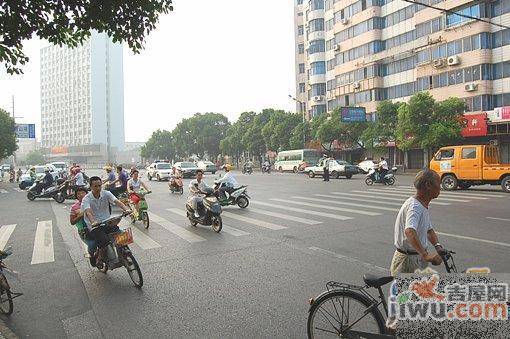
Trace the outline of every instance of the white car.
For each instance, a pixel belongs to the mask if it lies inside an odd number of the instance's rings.
[[[348,179],[352,178],[353,175],[358,173],[357,167],[345,161],[341,160],[329,160],[329,173],[332,178],[339,178],[339,176],[344,176]],[[324,172],[323,167],[324,169],[324,163],[325,159],[321,159],[316,166],[309,166],[304,169],[304,173],[307,173],[310,178],[312,178],[318,175],[322,176]]]
[[[373,160],[364,160],[357,165],[360,170],[361,171],[366,174],[367,173],[368,173],[370,169],[376,169],[377,167],[377,162],[376,162]]]
[[[198,161],[197,164],[198,169],[200,169],[205,172],[210,172],[213,174],[215,174],[217,170],[216,165],[209,161]]]
[[[196,171],[197,173],[198,168],[194,163],[190,162],[176,162],[174,165],[175,168],[179,170],[182,174],[183,179],[184,178],[191,178],[196,176]]]
[[[41,165],[33,166],[34,169],[36,174],[36,180],[44,176],[46,168],[50,168],[50,172],[55,180],[59,179],[58,178],[58,170],[53,165],[49,164],[45,165]],[[33,182],[31,177],[30,176],[30,169],[27,169],[21,176],[19,185],[20,189],[25,189],[30,186],[31,186]]]
[[[49,164],[52,165],[56,168],[60,175],[61,174],[67,174],[68,170],[68,166],[66,162],[53,162]]]
[[[158,181],[165,180],[169,180],[172,170],[172,166],[170,163],[164,162],[155,162],[157,163],[153,163],[147,167],[147,177],[149,181],[153,178],[157,179]]]

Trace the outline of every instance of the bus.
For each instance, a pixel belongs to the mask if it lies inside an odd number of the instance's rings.
[[[281,172],[286,171],[292,171],[296,173],[303,170],[306,166],[312,166],[318,163],[319,159],[323,156],[317,150],[311,149],[302,149],[300,150],[296,150],[282,151],[278,153],[274,166],[275,170],[277,170]]]

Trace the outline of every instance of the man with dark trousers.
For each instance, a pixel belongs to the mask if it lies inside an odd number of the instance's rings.
[[[324,155],[323,164],[323,174],[324,172],[323,179],[324,177],[323,181],[329,181],[329,157],[325,156]]]

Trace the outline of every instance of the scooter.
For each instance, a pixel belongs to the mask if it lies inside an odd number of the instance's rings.
[[[148,205],[145,198],[146,195],[151,193],[151,191],[145,191],[143,190],[137,193],[136,193],[140,199],[139,203],[138,204],[138,210],[137,212],[135,205],[131,202],[133,201],[129,200],[129,204],[130,208],[133,212],[130,216],[131,217],[131,221],[133,224],[137,221],[142,221],[144,225],[144,226],[147,230],[149,228],[149,224]]]
[[[139,266],[131,251],[128,246],[129,244],[133,243],[133,237],[131,229],[127,228],[128,229],[122,229],[117,232],[111,233],[108,234],[109,243],[106,249],[105,257],[103,262],[97,264],[98,269],[103,273],[105,273],[109,270],[113,270],[121,267],[125,267],[135,287],[140,288],[143,286],[143,277]],[[118,224],[123,217],[131,213],[130,211],[117,216],[112,216],[96,225],[92,228],[100,227],[98,228],[106,227],[106,225],[115,226]],[[95,251],[94,256],[97,261],[98,254],[98,250]]]
[[[242,173],[245,174],[252,174],[253,170],[254,169],[250,166],[243,166]]]
[[[243,209],[248,207],[250,198],[247,193],[247,186],[244,185],[236,188],[230,193],[226,192],[227,198],[219,201],[220,205],[223,206],[236,205]],[[219,188],[226,186],[226,183],[220,183],[217,181],[215,181],[215,191],[218,192]]]
[[[60,179],[57,179],[58,191],[59,189],[58,197],[55,199],[57,203],[62,203],[66,200],[74,200],[75,198],[75,194],[74,190],[70,188],[71,179],[66,180],[62,178],[58,178]],[[86,190],[89,191],[89,186],[88,184],[84,186]]]
[[[202,203],[197,204],[197,207],[199,216],[197,219],[194,215],[194,211],[192,206],[190,202],[186,203],[187,216],[192,226],[196,227],[198,223],[205,226],[212,226],[212,229],[217,233],[221,232],[222,226],[222,222],[221,213],[222,211],[221,206],[216,196],[213,188],[205,188],[207,190],[200,192],[205,195]]]
[[[271,172],[271,165],[262,165],[262,173],[265,173],[270,174]]]
[[[39,183],[44,179],[42,178],[36,180],[28,190],[27,195],[28,200],[32,201],[36,199],[37,198],[52,198],[56,200],[57,201],[59,195],[59,191],[58,186],[54,185],[45,189],[43,189],[39,187]]]
[[[182,196],[183,192],[183,184],[181,179],[179,178],[174,179],[176,180],[170,180],[169,185],[168,183],[169,187],[171,193],[180,193]]]
[[[388,185],[394,185],[396,181],[394,173],[397,171],[397,167],[393,167],[390,171],[388,171],[384,177],[385,178],[380,178],[377,180],[376,174],[377,174],[375,169],[371,168],[366,176],[365,183],[369,186],[373,185],[374,183],[378,183]]]

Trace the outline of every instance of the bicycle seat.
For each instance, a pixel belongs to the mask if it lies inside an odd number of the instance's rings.
[[[377,288],[387,284],[388,283],[392,281],[393,281],[394,277],[392,276],[379,276],[371,274],[365,274],[363,277],[364,282],[370,287],[374,287]]]

